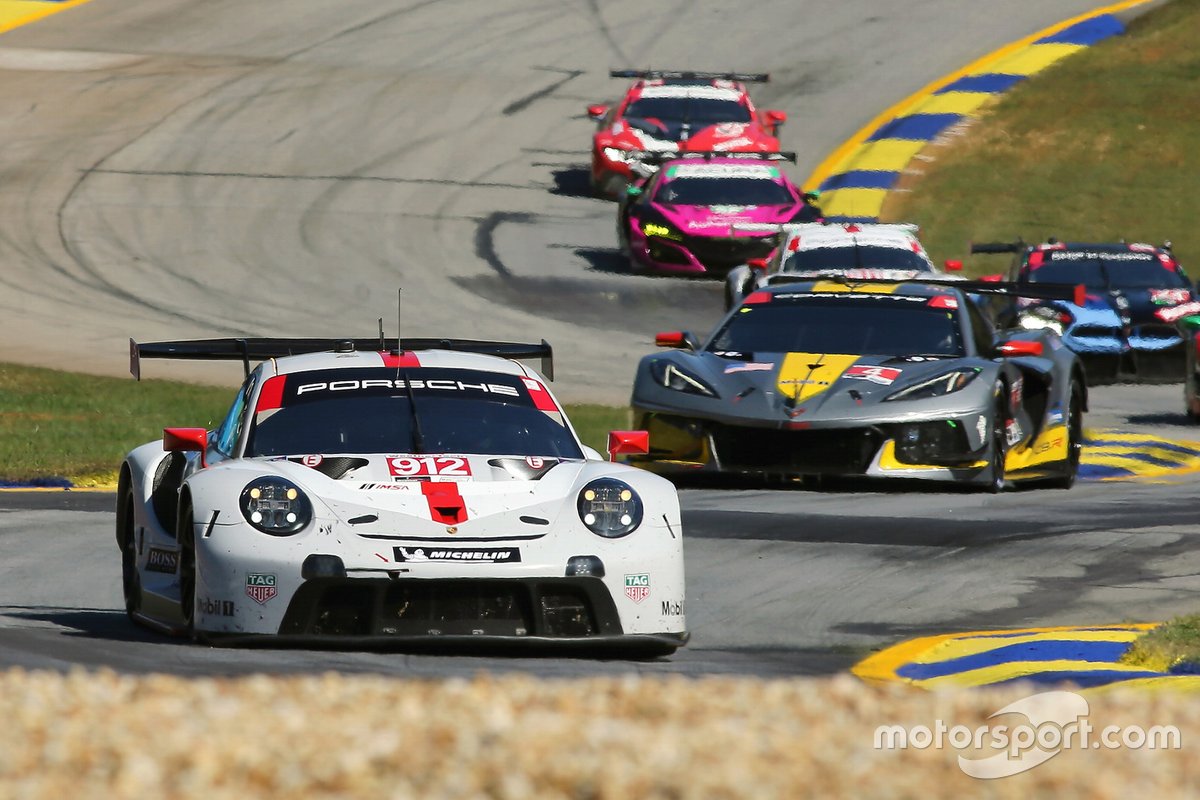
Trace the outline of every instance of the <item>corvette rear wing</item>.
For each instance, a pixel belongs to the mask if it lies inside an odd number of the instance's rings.
[[[357,339],[309,338],[235,338],[138,343],[130,338],[130,373],[139,381],[141,376],[140,359],[147,358],[186,360],[241,360],[246,376],[250,373],[251,363],[285,356],[319,352],[382,351],[393,352],[438,349],[492,355],[510,359],[540,359],[542,372],[548,380],[553,380],[553,353],[551,345],[544,339],[538,344],[455,339],[409,338],[402,339],[374,337]]]
[[[613,78],[641,79],[686,80],[724,80],[744,82],[764,83],[769,81],[769,73],[704,72],[696,71],[648,70],[626,70],[610,70],[609,75]]]
[[[819,280],[825,280],[843,283],[850,288],[864,284],[899,284],[910,283],[923,285],[944,286],[957,289],[965,293],[1007,296],[1040,299],[1067,300],[1081,306],[1085,303],[1086,288],[1083,284],[1027,283],[963,279],[949,276],[932,278],[898,279],[852,279],[847,277],[844,271],[832,271],[823,275],[814,272],[799,274],[778,273],[772,276],[770,281],[772,285]]]
[[[795,164],[798,156],[792,151],[770,152],[691,151],[666,150],[662,151],[632,150],[627,153],[628,158],[650,165],[659,165],[664,162],[676,160],[702,159],[707,161],[716,158],[722,158],[755,161],[787,161]]]

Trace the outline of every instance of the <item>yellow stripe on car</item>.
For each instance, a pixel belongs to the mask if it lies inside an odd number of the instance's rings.
[[[859,355],[796,353],[790,353],[785,356],[777,379],[777,386],[781,394],[802,402],[830,388],[844,372],[858,360]]]

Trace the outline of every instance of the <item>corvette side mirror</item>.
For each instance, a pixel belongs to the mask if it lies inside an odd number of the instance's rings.
[[[1001,282],[1004,278],[1004,274],[990,274],[981,276],[980,280],[986,282]]]
[[[649,449],[649,433],[645,431],[610,431],[608,437],[608,443],[607,447],[610,461],[615,461],[617,456],[625,454],[647,454]]]
[[[587,106],[587,113],[590,118],[596,121],[598,121],[604,117],[608,110],[608,106],[603,104],[595,104]]]
[[[670,332],[660,332],[656,334],[655,341],[656,346],[666,348],[694,350],[697,344],[689,332],[681,331],[672,331]]]
[[[207,446],[208,431],[204,428],[164,428],[163,433],[163,448],[165,452],[199,452],[201,456],[201,467],[207,467],[205,453]]]
[[[643,194],[643,187],[636,185],[628,185],[625,190],[626,197],[635,198]]]
[[[997,349],[998,354],[1004,357],[1037,356],[1042,356],[1044,349],[1042,343],[1037,341],[1017,340],[1013,340],[1000,343]]]
[[[963,270],[963,262],[960,260],[949,259],[944,262],[944,269],[949,272],[958,272]]]

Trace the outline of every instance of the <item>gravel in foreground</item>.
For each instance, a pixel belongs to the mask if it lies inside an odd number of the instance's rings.
[[[981,726],[994,711],[1035,691],[1015,686],[1004,690],[930,694],[901,687],[871,687],[845,675],[831,680],[651,679],[641,678],[552,681],[508,676],[432,682],[331,674],[307,677],[184,680],[167,676],[125,676],[110,672],[58,674],[12,670],[0,676],[0,798],[206,798],[576,798],[626,800],[649,798],[949,797],[1194,797],[1200,790],[1194,752],[1200,748],[1200,697],[1121,692],[1089,697],[1092,724],[1178,725],[1182,750],[1067,750],[1029,772],[993,781],[964,776],[953,749],[875,750],[873,733],[880,724]],[[1025,719],[1007,715],[990,721],[1017,724]]]

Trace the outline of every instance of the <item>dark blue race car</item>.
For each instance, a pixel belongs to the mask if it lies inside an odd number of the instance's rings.
[[[1089,383],[1133,382],[1166,383],[1183,381],[1185,365],[1185,336],[1181,333],[1193,316],[1200,315],[1200,306],[1193,287],[1168,246],[1128,243],[1065,243],[1052,240],[1044,244],[996,243],[972,245],[972,253],[1016,253],[1007,278],[1018,284],[1055,283],[1083,283],[1086,287],[1086,297],[1082,306],[1066,300],[1033,300],[1025,298],[1004,298],[994,310],[999,327],[1054,330],[1084,363]]]

